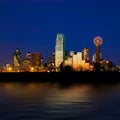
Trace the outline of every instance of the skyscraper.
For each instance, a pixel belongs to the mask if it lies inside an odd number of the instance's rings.
[[[30,71],[31,63],[31,53],[29,52],[26,53],[26,57],[27,58],[23,59],[22,64],[22,70],[23,72],[27,71],[25,72],[29,71]]]
[[[82,60],[86,61],[84,62],[89,62],[89,49],[87,48],[83,48],[82,51]]]
[[[32,65],[37,71],[41,65],[41,54],[38,52],[34,52],[36,53],[32,53]]]
[[[55,64],[56,68],[59,68],[61,63],[65,62],[64,61],[65,54],[64,45],[64,35],[62,34],[57,34],[56,40],[55,53]]]
[[[18,71],[20,69],[21,61],[21,53],[18,47],[13,55],[12,60],[12,64],[15,71]]]
[[[31,59],[31,54],[32,53],[28,52],[26,54],[26,59],[29,60]]]

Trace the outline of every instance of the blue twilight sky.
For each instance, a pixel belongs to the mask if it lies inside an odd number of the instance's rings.
[[[0,66],[6,63],[11,63],[12,55],[17,48],[19,48],[22,54],[22,58],[25,58],[25,52],[40,52],[45,62],[49,56],[50,57],[55,48],[56,36],[57,33],[63,33],[65,36],[65,49],[69,51],[81,51],[83,47],[88,47],[90,50],[91,59],[95,51],[95,47],[93,43],[93,38],[100,35],[103,39],[103,43],[101,47],[102,57],[106,59],[110,60],[116,64],[120,64],[120,37],[119,39],[120,31],[120,0],[0,0]]]

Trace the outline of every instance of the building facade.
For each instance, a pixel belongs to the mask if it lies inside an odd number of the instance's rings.
[[[19,49],[18,47],[13,55],[12,60],[12,66],[14,70],[15,71],[19,71],[20,70],[21,62],[21,53]]]
[[[87,64],[89,61],[89,49],[87,48],[83,48],[82,51],[82,60],[84,60]]]
[[[35,71],[38,71],[39,67],[41,67],[41,54],[38,52],[34,52],[36,53],[32,53],[31,58],[32,65],[35,69]]]
[[[55,53],[55,67],[58,68],[60,67],[60,64],[64,62],[65,55],[64,44],[65,40],[64,39],[64,35],[62,34],[57,34],[56,40]]]
[[[30,71],[31,65],[31,53],[29,52],[26,53],[26,57],[27,58],[23,59],[22,64],[22,71],[24,72],[28,71],[26,72]]]

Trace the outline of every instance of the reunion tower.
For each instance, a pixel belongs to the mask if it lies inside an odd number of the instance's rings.
[[[103,41],[101,37],[97,36],[98,37],[95,37],[93,41],[95,45],[96,49],[96,54],[95,52],[96,57],[95,55],[95,61],[96,63],[100,63],[100,45],[101,45]]]

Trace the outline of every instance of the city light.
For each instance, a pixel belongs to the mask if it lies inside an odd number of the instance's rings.
[[[89,54],[89,48],[87,47],[82,48],[82,50],[80,51],[69,51],[71,52],[66,54],[66,52],[64,47],[65,37],[64,39],[64,34],[59,33],[58,35],[57,33],[56,41],[55,50],[52,54],[52,57],[47,60],[49,61],[45,64],[44,65],[44,61],[40,52],[28,52],[26,53],[26,57],[27,58],[23,59],[20,57],[22,56],[19,48],[17,48],[13,54],[12,63],[12,64],[7,63],[6,65],[1,68],[1,72],[60,72],[65,70],[66,72],[69,67],[69,71],[71,68],[71,71],[75,72],[84,71],[113,71],[118,69],[114,67],[110,61],[102,58],[102,54],[100,51],[100,46],[103,42],[102,38],[100,36],[94,37],[93,42],[95,45],[95,52],[93,58],[94,58],[91,62]]]
[[[12,71],[12,67],[9,67],[8,70],[10,73]]]
[[[34,67],[31,67],[30,70],[30,72],[34,72],[35,71]]]

